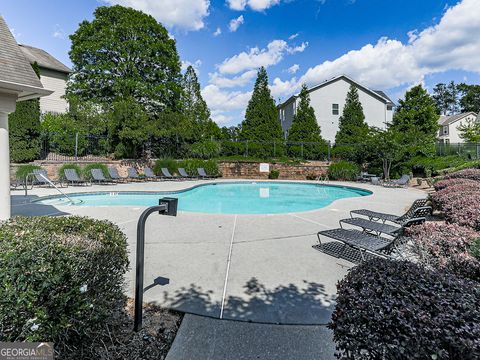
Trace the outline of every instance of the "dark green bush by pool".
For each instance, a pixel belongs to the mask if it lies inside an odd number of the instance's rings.
[[[125,235],[111,222],[73,216],[71,217],[54,217],[14,218],[0,226],[0,341],[43,341],[54,342],[57,353],[62,359],[67,353],[75,353],[89,347],[90,343],[98,334],[104,324],[118,308],[123,306],[125,300],[123,295],[124,275],[128,267],[127,242]]]
[[[358,165],[354,163],[346,161],[339,161],[333,163],[329,166],[328,173],[329,178],[333,180],[345,180],[350,181],[355,180],[358,175],[359,175],[360,169]]]

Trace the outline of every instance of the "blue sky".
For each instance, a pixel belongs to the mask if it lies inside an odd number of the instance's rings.
[[[212,111],[212,117],[221,125],[234,125],[241,121],[255,80],[255,70],[262,65],[267,68],[274,98],[284,100],[297,91],[303,82],[312,85],[343,73],[374,89],[383,90],[396,101],[411,86],[422,82],[429,90],[437,83],[453,80],[457,82],[480,83],[480,0],[221,0],[89,0],[75,1],[53,0],[1,0],[0,13],[6,20],[19,42],[43,48],[70,67],[68,53],[70,46],[69,36],[83,19],[91,20],[94,9],[100,5],[119,4],[134,7],[150,14],[165,25],[176,40],[179,53],[184,65],[193,64],[199,73],[203,94]]]

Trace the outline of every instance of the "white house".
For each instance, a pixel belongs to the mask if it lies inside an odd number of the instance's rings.
[[[20,45],[21,50],[27,59],[32,65],[36,61],[40,70],[40,80],[44,88],[46,88],[54,91],[51,95],[40,98],[40,109],[42,113],[64,113],[68,111],[68,103],[63,97],[65,94],[67,80],[71,70],[61,62],[45,51],[41,49],[26,45]]]
[[[387,123],[391,123],[393,116],[394,104],[384,92],[376,90],[372,90],[348,77],[345,75],[340,75],[324,82],[309,89],[309,93],[311,101],[311,105],[314,109],[317,121],[321,129],[322,137],[327,140],[333,143],[339,126],[339,119],[342,113],[345,102],[346,96],[351,85],[357,86],[359,97],[368,125],[380,128],[385,128]],[[281,124],[286,138],[294,116],[299,100],[298,94],[296,94],[277,107]]]
[[[468,112],[460,114],[447,116],[441,115],[439,118],[438,123],[440,127],[438,139],[440,143],[448,144],[463,143],[464,141],[460,136],[458,128],[459,126],[468,124],[469,122],[476,121],[480,121],[477,117],[477,114],[473,112]]]

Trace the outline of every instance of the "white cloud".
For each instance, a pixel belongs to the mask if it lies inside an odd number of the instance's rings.
[[[124,6],[131,7],[149,14],[165,25],[170,28],[174,27],[189,31],[201,30],[204,26],[204,18],[209,15],[210,0],[123,0],[103,0],[104,2],[112,5],[116,4]]]
[[[209,83],[217,86],[220,88],[225,88],[242,87],[251,82],[252,79],[256,76],[257,72],[256,70],[249,70],[238,76],[232,78],[228,78],[223,76],[216,72],[210,75]]]
[[[65,39],[65,35],[64,30],[59,26],[61,25],[57,24],[56,23],[54,32],[52,34],[53,37],[59,39]]]
[[[231,10],[243,11],[248,5],[252,10],[257,11],[263,11],[271,7],[280,3],[280,0],[227,0],[226,2]]]
[[[295,74],[300,68],[301,67],[297,64],[295,64],[293,65],[287,69],[287,72],[291,74]]]
[[[199,69],[202,64],[202,60],[198,59],[194,62],[186,61],[181,61],[181,68],[182,72],[185,72],[189,66],[192,66],[195,70],[197,73],[197,77],[199,73]]]
[[[293,40],[299,36],[299,33],[295,33],[295,34],[290,35],[288,39],[291,40]]]
[[[295,77],[289,80],[283,81],[278,77],[273,80],[273,84],[270,87],[271,93],[273,98],[277,100],[278,99],[286,96],[287,95],[291,95],[297,92],[300,88],[300,84]]]
[[[243,15],[241,15],[237,18],[233,19],[229,22],[229,28],[230,32],[234,32],[244,23],[244,19]]]
[[[288,48],[287,51],[291,54],[293,54],[299,52],[303,52],[308,46],[308,42],[302,42],[301,45],[296,46]]]
[[[213,37],[214,35],[215,37],[221,35],[222,31],[220,27],[217,27],[216,31],[213,33]]]
[[[247,0],[227,0],[227,3],[230,9],[240,11],[244,10],[247,4]]]
[[[210,84],[202,89],[202,96],[207,103],[211,111],[213,120],[219,124],[224,124],[235,120],[238,121],[242,120],[237,117],[243,113],[251,97],[251,91],[246,92],[236,91],[222,91],[217,85]]]
[[[276,64],[282,60],[284,52],[285,52],[288,46],[284,40],[273,40],[268,44],[266,48],[260,50],[258,47],[251,48],[248,52],[242,52],[224,60],[218,67],[218,68],[221,73],[234,74],[249,69],[254,69],[263,66],[267,67]]]
[[[480,7],[477,0],[464,0],[455,6],[448,8],[438,24],[427,28],[422,31],[415,30],[408,32],[408,43],[403,43],[398,40],[385,37],[380,38],[375,44],[367,44],[357,50],[352,50],[333,60],[326,61],[316,66],[309,68],[299,81],[311,85],[340,74],[346,74],[369,87],[375,88],[386,89],[418,83],[427,75],[452,70],[462,70],[480,73],[480,15]]]

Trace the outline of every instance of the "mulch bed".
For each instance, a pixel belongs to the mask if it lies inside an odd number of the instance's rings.
[[[184,314],[174,311],[165,309],[153,304],[144,304],[143,323],[143,328],[137,333],[133,331],[133,310],[134,304],[133,299],[128,299],[125,309],[119,310],[113,320],[105,325],[104,329],[92,343],[89,349],[85,349],[77,351],[73,354],[68,354],[66,358],[85,359],[114,360],[127,359],[132,360],[149,359],[164,360],[174,340],[182,320]]]

